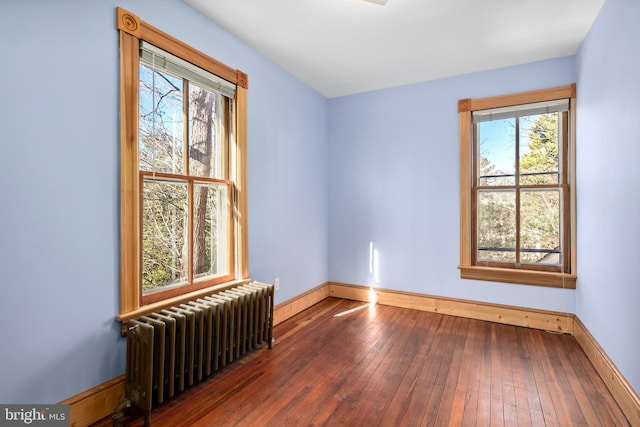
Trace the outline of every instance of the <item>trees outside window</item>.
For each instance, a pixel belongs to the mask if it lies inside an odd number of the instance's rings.
[[[230,216],[231,197],[230,182],[225,180],[222,154],[228,152],[227,125],[232,100],[219,93],[206,89],[156,67],[154,61],[163,61],[153,54],[152,60],[140,63],[139,94],[139,164],[142,180],[142,286],[143,296],[168,288],[187,285],[195,281],[229,276],[230,270],[227,238],[232,235]]]

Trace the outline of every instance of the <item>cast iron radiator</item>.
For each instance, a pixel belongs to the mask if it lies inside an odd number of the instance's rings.
[[[121,420],[124,410],[134,405],[143,412],[145,426],[151,426],[150,414],[152,407],[174,396],[195,383],[208,377],[248,352],[266,345],[271,348],[272,338],[274,285],[255,282],[233,288],[128,321],[126,360],[125,398],[116,408],[112,417],[113,426],[122,426]]]

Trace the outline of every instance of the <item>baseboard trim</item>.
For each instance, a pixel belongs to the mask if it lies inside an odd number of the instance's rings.
[[[368,302],[374,297],[379,304],[431,312],[530,328],[556,331],[572,334],[585,352],[631,424],[640,426],[640,398],[585,326],[574,314],[533,309],[451,298],[377,288],[372,291],[369,287],[336,282],[327,282],[295,297],[274,306],[274,326],[279,324],[330,296],[333,297]],[[122,375],[61,402],[70,405],[70,427],[85,427],[111,414],[116,406],[124,397],[125,377]]]
[[[86,427],[112,414],[117,405],[124,399],[125,393],[125,374],[119,376],[99,385],[79,394],[58,403],[70,405],[70,418],[69,423],[70,427]]]
[[[468,318],[531,328],[573,334],[573,314],[481,302],[428,295],[394,290],[367,287],[356,285],[334,282],[329,282],[329,295],[336,297],[370,302],[372,296],[378,299],[376,303],[380,304],[413,309]]]
[[[279,324],[321,301],[329,296],[329,287],[327,282],[279,304],[274,307],[274,326]]]
[[[574,323],[574,336],[601,377],[611,392],[616,401],[632,426],[640,426],[640,398],[625,378],[579,318],[576,316]]]

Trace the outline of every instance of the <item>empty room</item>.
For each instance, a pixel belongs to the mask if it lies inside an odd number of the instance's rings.
[[[3,0],[0,4],[2,167],[0,261],[4,274],[0,304],[0,425],[203,425],[274,426],[293,425],[640,426],[640,275],[636,268],[640,255],[640,119],[640,1],[632,0],[96,0]]]

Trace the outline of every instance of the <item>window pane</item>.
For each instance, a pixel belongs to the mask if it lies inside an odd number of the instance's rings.
[[[520,123],[519,159],[520,175],[520,181],[521,185],[555,184],[559,183],[559,140],[559,113],[552,113],[520,117]]]
[[[230,234],[228,212],[229,212],[228,189],[226,185],[207,183],[196,183],[194,187],[194,246],[193,267],[194,279],[228,274],[229,270],[228,238]]]
[[[193,84],[189,84],[189,127],[190,131],[189,146],[189,174],[193,176],[216,178],[222,178],[221,162],[222,132],[222,116],[223,96]]]
[[[140,64],[139,88],[139,166],[140,170],[179,174],[183,174],[183,85],[182,80]]]
[[[479,154],[478,161],[478,185],[482,186],[491,185],[514,185],[515,163],[515,118],[482,122],[476,125],[477,149]]]
[[[521,262],[551,265],[561,265],[561,259],[559,252],[561,248],[561,233],[560,210],[561,190],[522,190],[521,195],[521,229],[520,233],[521,249]]]
[[[492,261],[515,262],[516,232],[516,208],[514,191],[496,191],[480,190],[477,197],[477,244],[478,248],[477,259],[481,261]]]
[[[187,213],[187,183],[161,181],[145,178],[143,184],[143,217],[142,230],[143,236],[142,245],[143,249],[142,270],[143,292],[147,292],[159,288],[181,284],[186,284],[188,279],[187,262],[188,252],[185,248]]]

